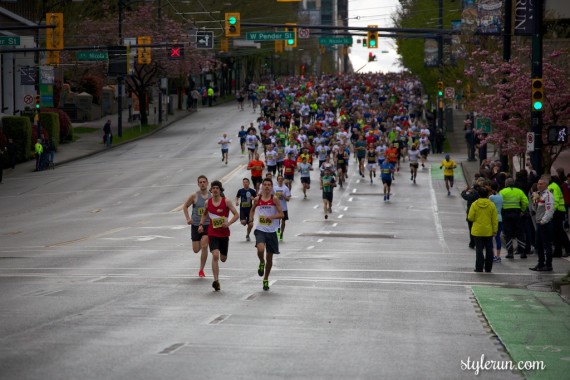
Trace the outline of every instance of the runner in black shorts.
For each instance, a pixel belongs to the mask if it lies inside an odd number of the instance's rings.
[[[240,223],[247,227],[246,237],[246,241],[250,241],[250,233],[253,227],[253,221],[249,219],[249,217],[252,205],[253,199],[257,194],[255,190],[250,187],[250,182],[248,178],[244,178],[242,182],[243,182],[243,189],[238,190],[235,201],[236,206],[239,206],[240,214]]]

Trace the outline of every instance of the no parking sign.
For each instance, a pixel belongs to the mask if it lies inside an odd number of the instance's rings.
[[[534,150],[535,137],[533,132],[528,132],[527,135],[527,152],[533,152]]]

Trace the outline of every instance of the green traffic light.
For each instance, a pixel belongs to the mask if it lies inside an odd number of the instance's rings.
[[[237,22],[237,18],[233,16],[232,16],[228,18],[228,21],[230,25],[235,25]]]
[[[539,111],[537,110],[542,110],[543,106],[543,103],[539,101],[535,101],[533,104],[533,109]]]
[[[371,47],[375,47],[376,46],[376,42],[375,40],[371,40],[370,39],[369,44]]]
[[[293,39],[288,39],[287,42],[288,45],[294,45],[295,40]]]
[[[438,91],[438,96],[443,96],[443,92],[442,91]]]

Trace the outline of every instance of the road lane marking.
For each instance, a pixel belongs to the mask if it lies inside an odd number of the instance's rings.
[[[321,238],[322,239],[318,239],[317,242],[320,243],[325,240]]]
[[[334,223],[333,222],[332,227],[336,227],[338,224],[339,223]]]
[[[88,236],[76,239],[57,243],[46,246],[48,248],[57,247],[71,244],[83,241],[90,239],[94,239],[98,238],[128,229],[131,227],[120,227],[122,228],[118,228],[107,231],[104,232],[96,235]]]
[[[430,195],[431,203],[434,219],[436,229],[436,233],[438,237],[439,242],[445,252],[449,252],[449,249],[445,241],[443,230],[440,220],[439,215],[438,206],[435,191],[433,185],[433,180],[431,177],[431,165],[428,174],[430,175],[429,182]]]
[[[354,201],[353,200],[353,197],[351,197],[347,200],[350,202]]]
[[[341,219],[343,216],[343,214],[339,214],[341,215],[338,215],[338,219]]]
[[[305,249],[310,250],[314,248],[314,246],[310,246]]]

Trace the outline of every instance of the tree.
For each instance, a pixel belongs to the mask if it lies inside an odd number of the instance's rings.
[[[503,61],[500,51],[491,52],[479,49],[475,51],[469,56],[465,65],[465,75],[471,79],[471,95],[467,102],[468,109],[478,112],[481,116],[490,118],[493,129],[485,140],[500,146],[503,151],[511,157],[519,155],[523,158],[526,151],[526,133],[531,130],[531,78],[528,60],[530,53],[528,48],[513,46],[513,58],[509,61]],[[545,91],[545,104],[542,112],[544,125],[542,136],[543,143],[546,143],[546,133],[548,125],[568,125],[570,121],[570,76],[569,78],[570,66],[565,58],[569,52],[560,50],[545,56],[543,60],[543,75]],[[566,146],[544,146],[542,158],[544,172],[550,172],[551,165]]]
[[[162,44],[163,46],[152,47],[152,59],[150,64],[140,65],[135,61],[133,68],[133,72],[126,76],[126,85],[138,96],[141,106],[141,124],[148,124],[148,116],[146,110],[147,96],[149,91],[157,82],[160,77],[181,78],[187,78],[190,73],[199,72],[199,67],[211,59],[208,53],[203,53],[191,47],[189,37],[181,24],[174,21],[165,14],[161,14],[160,20],[157,16],[159,14],[155,2],[145,3],[137,7],[127,7],[124,11],[122,27],[122,34],[124,38],[135,38],[139,36],[150,36],[152,44]],[[77,34],[84,36],[81,45],[100,46],[110,46],[123,44],[118,37],[118,15],[112,14],[116,1],[102,0],[102,9],[107,10],[105,18],[88,18],[81,21],[77,26]],[[183,60],[173,61],[168,60],[168,44],[185,44],[185,55]]]

